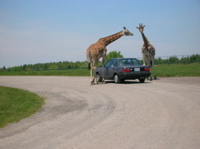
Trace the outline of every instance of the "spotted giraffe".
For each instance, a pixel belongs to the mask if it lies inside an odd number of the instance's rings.
[[[140,32],[142,36],[144,43],[142,47],[142,53],[143,61],[143,65],[147,65],[151,67],[152,69],[153,74],[154,72],[154,77],[156,80],[156,74],[154,68],[154,63],[155,53],[155,49],[153,45],[149,42],[146,36],[145,37],[143,30],[144,32],[144,29],[145,25],[141,24],[138,25],[140,26],[135,28],[139,29]],[[150,80],[152,80],[152,76],[150,76]]]
[[[88,69],[89,67],[91,77],[93,77],[91,81],[91,85],[94,84],[96,76],[95,72],[97,68],[98,63],[100,58],[102,58],[102,67],[104,67],[104,63],[106,58],[106,55],[107,51],[106,46],[120,38],[120,37],[125,36],[133,36],[133,33],[132,33],[124,27],[122,31],[119,32],[107,37],[101,38],[95,43],[89,46],[86,52],[87,62],[88,60]],[[102,81],[104,82],[104,77],[103,75]],[[97,83],[98,85],[98,82]]]

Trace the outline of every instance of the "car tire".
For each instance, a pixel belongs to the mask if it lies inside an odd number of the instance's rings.
[[[115,83],[121,83],[121,78],[120,80],[117,74],[116,75],[115,73],[114,78]]]
[[[102,82],[102,78],[99,74],[98,72],[96,75],[96,81],[97,83]]]
[[[139,79],[140,83],[144,83],[145,82],[145,78],[141,78]]]

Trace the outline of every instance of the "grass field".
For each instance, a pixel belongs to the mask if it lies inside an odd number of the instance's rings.
[[[172,64],[168,65],[170,64],[160,65],[156,66],[155,68],[157,75],[157,76],[164,77],[175,77],[192,76],[200,76],[200,63],[194,63],[190,64]]]
[[[34,113],[39,109],[41,108],[41,107],[44,103],[44,98],[40,97],[37,95],[28,91],[12,88],[4,87],[0,86],[0,127],[3,127],[12,122],[16,122],[20,120],[21,119],[28,117]]]
[[[156,65],[155,68],[157,75],[157,76],[162,77],[169,77],[188,76],[200,76],[200,63],[193,63],[191,64],[170,64]],[[89,76],[90,74],[89,70],[87,69],[70,69],[68,70],[58,70],[40,71],[31,71],[25,72],[27,71],[17,72],[0,72],[0,75],[27,75],[46,76]]]
[[[28,75],[33,76],[33,75],[36,76],[89,76],[89,70],[87,69],[70,69],[68,70],[56,70],[40,71],[29,71],[25,72],[27,71],[15,72],[0,72],[0,75],[15,75],[26,76],[30,76]]]

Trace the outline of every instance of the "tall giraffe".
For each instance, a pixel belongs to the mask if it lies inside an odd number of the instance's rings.
[[[106,58],[106,53],[107,51],[106,46],[120,38],[120,37],[125,36],[133,36],[133,33],[129,32],[130,31],[125,28],[127,27],[124,27],[123,30],[117,33],[107,37],[101,38],[95,43],[89,46],[89,47],[86,52],[86,55],[88,63],[88,67],[90,70],[90,75],[93,76],[91,83],[91,85],[94,84],[95,79],[96,75],[95,72],[97,68],[98,63],[100,58],[102,58],[102,67],[104,67],[104,63]],[[102,81],[104,82],[104,77],[103,75]],[[94,70],[94,75],[93,73]]]
[[[143,30],[144,30],[145,25],[141,24],[138,25],[140,26],[135,28],[139,29],[140,32],[142,36],[144,43],[142,47],[143,64],[143,65],[147,65],[151,67],[152,69],[153,74],[154,72],[154,77],[156,80],[156,75],[154,71],[155,71],[154,68],[154,63],[155,53],[155,49],[153,45],[149,42],[147,38],[144,34]],[[150,80],[152,80],[152,76],[150,76]]]

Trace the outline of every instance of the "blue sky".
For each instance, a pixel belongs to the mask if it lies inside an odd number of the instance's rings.
[[[113,51],[120,51],[126,57],[142,57],[141,52],[143,41],[140,33],[136,27],[141,23],[146,25],[144,32],[151,44],[155,45],[156,51],[156,57],[162,56],[185,55],[200,54],[200,0],[122,0],[65,0],[0,0],[0,68],[4,66],[8,67],[17,66],[25,64],[29,64],[64,61],[86,61],[85,53],[88,47],[99,39],[113,34],[122,30],[124,26],[132,32],[135,36],[123,37],[107,46],[108,52]]]

